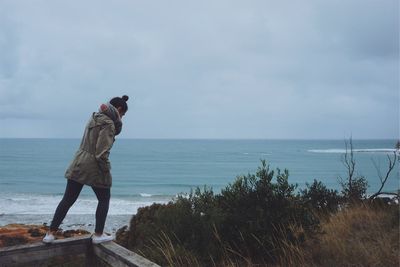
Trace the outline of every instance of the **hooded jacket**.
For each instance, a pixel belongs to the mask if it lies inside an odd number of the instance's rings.
[[[109,159],[109,154],[115,139],[116,131],[116,125],[120,129],[121,123],[119,116],[115,118],[116,109],[110,105],[102,105],[99,112],[93,113],[91,118],[87,124],[84,133],[79,149],[76,153],[73,160],[70,165],[65,174],[66,178],[91,186],[103,188],[110,188],[112,184],[111,166]]]

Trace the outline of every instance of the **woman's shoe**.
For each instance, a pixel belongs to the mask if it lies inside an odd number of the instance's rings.
[[[53,234],[51,232],[47,232],[45,236],[42,241],[45,243],[50,243],[54,242],[55,238]]]
[[[101,236],[98,236],[94,234],[92,236],[92,242],[93,244],[97,244],[105,242],[112,241],[114,239],[113,236],[109,235],[107,235],[103,233]]]

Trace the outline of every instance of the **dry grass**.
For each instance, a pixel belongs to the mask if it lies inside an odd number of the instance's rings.
[[[158,252],[158,253],[166,264],[169,266],[183,267],[186,266],[196,267],[200,266],[199,262],[195,256],[183,246],[179,244],[179,240],[175,237],[178,241],[178,245],[174,245],[170,237],[166,233],[162,232],[157,239],[153,239],[151,242],[153,246]]]
[[[278,250],[282,252],[278,257],[276,266],[306,266],[307,261],[304,246],[298,243],[289,242],[288,240],[284,239],[275,239],[275,243],[278,249]],[[292,224],[290,227],[290,232],[294,234],[296,239],[299,240],[301,236],[305,236],[305,231],[301,226]],[[281,236],[285,236],[282,233]]]
[[[309,261],[307,261],[308,265],[319,266],[399,266],[399,232],[398,211],[398,207],[384,208],[373,208],[362,205],[343,210],[332,216],[322,224],[322,234],[316,239],[309,243],[306,254],[308,254]]]
[[[362,205],[354,207],[347,208],[322,220],[320,233],[312,237],[308,237],[305,244],[295,244],[286,240],[275,239],[276,249],[284,253],[278,257],[278,262],[273,266],[383,266],[387,267],[394,266],[399,266],[399,234],[398,207],[384,208],[373,208]],[[169,266],[203,266],[190,251],[185,250],[183,246],[174,246],[168,236],[164,234],[152,244],[158,249]],[[251,259],[223,244],[222,240],[220,240],[222,256],[219,262],[214,262],[211,258],[212,266],[234,267],[239,266],[271,266],[264,264],[253,264]],[[303,229],[298,226],[292,226],[292,233],[304,235]],[[217,240],[219,233],[215,232]]]

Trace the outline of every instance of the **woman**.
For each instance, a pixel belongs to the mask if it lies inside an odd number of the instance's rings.
[[[103,233],[104,227],[109,206],[110,194],[110,190],[112,183],[112,177],[110,171],[111,167],[108,157],[116,135],[120,134],[122,127],[121,119],[128,110],[127,102],[129,97],[125,95],[122,98],[118,97],[113,98],[109,103],[101,105],[99,111],[94,113],[86,126],[79,150],[77,151],[73,160],[66,172],[65,177],[68,179],[64,195],[56,210],[49,230],[42,241],[49,244],[55,240],[54,234],[64,219],[69,209],[77,199],[84,185],[91,186],[98,200],[96,212],[96,221],[95,232],[92,238],[92,242],[97,244],[103,242],[110,241],[114,238]]]

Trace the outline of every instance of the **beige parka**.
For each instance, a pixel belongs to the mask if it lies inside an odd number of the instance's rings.
[[[110,188],[112,184],[111,166],[109,159],[109,154],[115,139],[115,131],[116,133],[114,122],[109,116],[101,112],[94,113],[86,126],[82,140],[79,149],[76,153],[73,160],[70,165],[65,174],[65,177],[86,185],[103,188]]]

